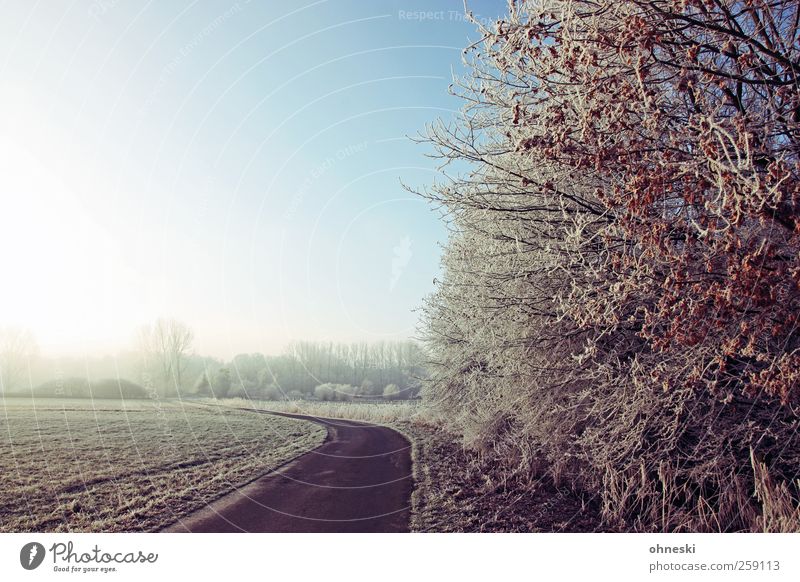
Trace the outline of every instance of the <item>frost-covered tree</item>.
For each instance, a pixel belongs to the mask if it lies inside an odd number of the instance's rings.
[[[232,386],[232,376],[229,368],[225,367],[221,367],[216,373],[211,384],[211,389],[215,398],[224,398],[228,396]]]
[[[154,324],[141,328],[139,334],[139,343],[144,363],[144,370],[154,370],[161,381],[161,387],[164,394],[169,396],[178,394],[182,391],[184,378],[194,336],[194,332],[185,323],[172,319],[159,318]]]
[[[601,494],[606,519],[639,529],[797,529],[795,482],[800,453],[797,431],[800,376],[800,4],[787,0],[531,0],[509,3],[509,14],[490,28],[479,25],[484,39],[464,53],[469,73],[455,89],[465,103],[462,116],[450,124],[434,124],[425,136],[444,163],[468,164],[470,172],[453,176],[422,193],[447,213],[452,233],[443,258],[443,277],[425,309],[432,374],[425,387],[426,399],[467,442],[521,475],[537,475],[545,466],[553,477]]]

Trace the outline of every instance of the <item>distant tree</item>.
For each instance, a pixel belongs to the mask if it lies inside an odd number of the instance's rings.
[[[192,379],[196,382],[204,372],[208,379],[212,378],[214,373],[224,364],[222,362],[211,357],[201,356],[194,353],[189,353],[185,359],[185,363],[184,367],[183,376],[186,380]],[[192,388],[194,385],[193,383],[188,387]]]
[[[361,382],[361,394],[367,396],[371,396],[375,395],[375,386],[373,382],[366,378]]]
[[[230,368],[224,367],[218,370],[214,377],[213,382],[211,382],[211,390],[216,398],[223,398],[227,397],[231,389],[232,383]]]
[[[263,387],[267,387],[276,383],[276,378],[271,368],[267,366],[265,360],[265,367],[259,368],[257,375],[257,381],[259,385]]]
[[[352,401],[356,395],[359,391],[359,388],[349,384],[335,384],[335,392],[336,400],[343,401]]]
[[[262,390],[262,395],[265,400],[275,401],[284,399],[284,395],[282,391],[278,385],[274,384],[267,384]]]
[[[314,395],[318,400],[325,401],[331,401],[335,400],[335,390],[333,384],[325,383],[317,386],[314,390]]]
[[[227,394],[227,398],[239,398],[248,399],[252,398],[252,394],[239,382],[233,382]]]
[[[140,331],[140,345],[147,367],[154,366],[158,371],[163,382],[162,388],[165,395],[179,394],[183,386],[183,377],[194,336],[193,331],[185,324],[177,320],[160,318],[151,326],[145,326]]]
[[[198,395],[202,395],[204,396],[211,395],[211,385],[209,381],[207,372],[202,372],[195,383],[194,390]]]
[[[23,329],[9,327],[0,329],[0,394],[13,391],[18,388],[30,359],[36,352],[36,343],[31,333]]]
[[[265,357],[261,354],[238,354],[233,359],[231,363],[231,367],[235,377],[243,381],[257,382],[261,371],[266,365]]]

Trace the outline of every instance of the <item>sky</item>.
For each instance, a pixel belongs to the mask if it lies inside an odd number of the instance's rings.
[[[461,50],[479,34],[464,18],[462,0],[423,1],[303,0],[296,2],[216,1],[66,0],[62,2],[0,0],[0,244],[3,276],[0,288],[0,325],[30,328],[43,352],[54,355],[107,354],[130,348],[137,328],[161,316],[182,320],[194,328],[196,352],[226,358],[241,352],[278,353],[291,340],[376,341],[417,337],[420,303],[433,289],[446,230],[435,209],[403,188],[430,185],[437,177],[437,162],[426,155],[432,150],[409,140],[436,119],[453,119],[462,103],[447,92],[453,76],[461,71]],[[504,2],[470,2],[473,13],[485,22],[498,17]]]

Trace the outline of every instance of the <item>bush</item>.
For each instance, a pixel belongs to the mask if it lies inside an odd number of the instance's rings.
[[[204,396],[208,396],[212,394],[211,388],[211,384],[208,378],[207,372],[203,372],[198,378],[195,384],[194,388],[194,392],[199,395]]]
[[[800,88],[783,80],[784,67],[800,58],[795,1],[729,3],[640,0],[530,0],[511,4],[510,13],[492,29],[482,29],[484,43],[467,57],[470,74],[459,87],[467,105],[457,124],[433,126],[428,137],[443,159],[472,162],[469,172],[423,194],[448,211],[452,230],[443,258],[443,280],[424,308],[433,365],[423,393],[443,421],[490,462],[533,482],[543,472],[602,498],[605,519],[616,527],[645,531],[798,530],[800,444],[796,407],[800,400],[800,217]]]
[[[314,395],[317,400],[324,401],[333,401],[335,398],[335,394],[333,384],[322,384],[315,387],[314,391]]]
[[[364,379],[361,384],[361,389],[360,394],[366,396],[372,396],[377,395],[376,388],[373,382],[368,379]]]
[[[349,401],[354,398],[358,390],[356,387],[346,384],[325,383],[317,386],[314,391],[314,395],[318,401]]]
[[[270,384],[262,389],[262,396],[264,400],[277,401],[286,399],[286,397],[280,387],[275,384]]]
[[[389,384],[384,387],[383,393],[383,398],[390,400],[398,399],[400,396],[400,390],[396,384]]]
[[[213,381],[211,381],[211,391],[216,398],[223,398],[227,397],[229,392],[231,389],[232,381],[230,369],[222,367],[218,370],[214,376]]]
[[[94,398],[125,399],[143,399],[148,397],[146,389],[142,386],[123,379],[104,379],[91,384],[91,393]]]
[[[86,378],[73,377],[46,382],[33,389],[34,396],[43,397],[77,397],[82,398],[89,397],[91,392],[89,382]]]

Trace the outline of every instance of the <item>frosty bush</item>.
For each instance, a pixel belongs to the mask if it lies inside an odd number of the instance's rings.
[[[384,387],[383,393],[383,398],[390,400],[399,398],[400,394],[400,388],[395,384],[389,384]]]
[[[791,517],[798,502],[800,367],[800,38],[797,1],[667,0],[546,0],[509,3],[509,15],[484,33],[484,41],[464,53],[470,73],[456,89],[466,104],[459,122],[432,126],[426,136],[444,162],[469,162],[471,171],[421,193],[449,212],[453,232],[444,257],[444,277],[425,309],[434,372],[424,388],[427,400],[476,449],[521,475],[536,476],[546,465],[553,476],[602,495],[606,519],[638,530],[713,530],[800,529],[796,519],[765,518],[778,505]]]
[[[358,389],[351,385],[345,384],[341,384],[326,383],[317,386],[314,391],[314,394],[317,399],[323,401],[348,401],[353,399],[357,393]]]

